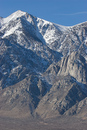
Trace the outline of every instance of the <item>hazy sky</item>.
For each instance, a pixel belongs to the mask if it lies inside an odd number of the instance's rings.
[[[83,22],[87,21],[87,0],[0,0],[0,16],[5,17],[6,17],[14,12],[18,10],[21,10],[33,15],[37,17],[39,17],[46,20],[59,24],[69,26],[77,24]]]

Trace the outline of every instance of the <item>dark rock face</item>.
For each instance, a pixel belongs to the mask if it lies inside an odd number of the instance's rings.
[[[0,18],[0,114],[5,116],[22,117],[31,116],[35,117],[40,116],[41,118],[45,118],[54,117],[60,115],[75,115],[83,117],[87,112],[86,108],[87,104],[87,49],[87,22],[77,25],[70,27],[66,27],[59,25],[54,24],[50,22],[40,19],[21,11],[18,11],[6,18]]]

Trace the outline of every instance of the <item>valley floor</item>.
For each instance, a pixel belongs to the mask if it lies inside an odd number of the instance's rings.
[[[10,118],[4,117],[0,117],[0,130],[86,130],[87,128],[87,120],[83,120],[73,117],[59,117],[52,119],[41,120],[31,119],[20,119]]]

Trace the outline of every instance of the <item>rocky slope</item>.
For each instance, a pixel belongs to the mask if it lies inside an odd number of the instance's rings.
[[[87,114],[86,108],[87,104],[86,102],[87,98],[87,22],[82,23],[71,27],[67,27],[60,25],[55,24],[39,18],[37,18],[25,12],[19,10],[6,18],[0,17],[0,115],[18,117],[22,117],[31,116],[35,117],[39,116],[45,118],[54,117],[60,115],[76,115],[80,116],[84,119],[85,113]]]
[[[50,66],[43,75],[47,80],[48,82],[52,84],[52,86],[50,90],[41,100],[36,110],[42,117],[48,117],[52,116],[52,117],[62,114],[60,115],[65,114],[72,115],[80,113],[80,112],[83,107],[84,106],[86,109],[86,101],[85,104],[84,104],[84,100],[86,100],[87,96],[87,65],[85,59],[78,52],[74,52],[72,53],[66,57],[63,57],[61,61],[60,61],[54,65],[55,64],[50,65]],[[85,105],[83,105],[82,104],[81,109],[79,103],[80,105],[81,103]],[[74,107],[76,108],[73,108]]]

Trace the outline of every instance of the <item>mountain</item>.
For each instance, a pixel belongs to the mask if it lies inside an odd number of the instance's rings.
[[[74,26],[68,27],[56,24],[33,16],[25,12],[18,10],[6,18],[0,17],[0,115],[4,116],[13,117],[38,117],[45,118],[54,117],[62,115],[76,115],[82,118],[86,118],[87,110],[86,111],[87,103],[87,22],[82,23]]]
[[[78,52],[74,52],[69,55],[65,57],[62,58],[61,61],[60,61],[54,65],[55,64],[50,65],[50,66],[43,75],[47,80],[50,84],[51,81],[52,86],[50,90],[41,100],[36,110],[42,117],[53,117],[59,115],[72,115],[80,113],[83,106],[79,106],[80,103],[82,105],[87,96],[87,65],[85,60]],[[86,109],[86,106],[87,104],[84,105]],[[74,109],[72,108],[75,106],[76,106]]]

